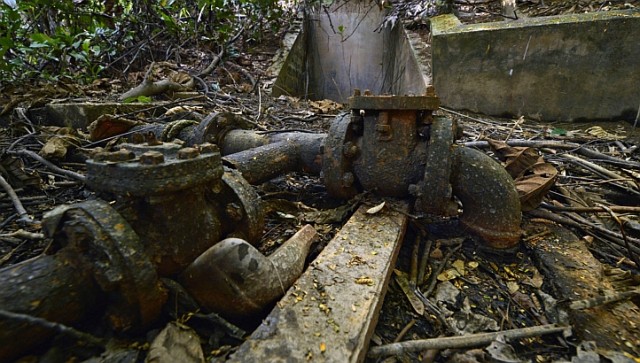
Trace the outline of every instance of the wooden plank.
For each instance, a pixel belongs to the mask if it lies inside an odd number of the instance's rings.
[[[553,289],[555,297],[561,301],[574,301],[602,297],[614,292],[621,292],[620,288],[616,288],[612,282],[611,278],[616,269],[611,269],[605,274],[606,267],[596,259],[587,248],[586,244],[570,231],[562,227],[550,225],[545,227],[553,232],[550,236],[529,245],[535,255],[546,278],[545,283]],[[640,311],[632,301],[625,300],[579,310],[567,309],[573,333],[578,341],[595,341],[599,350],[608,351],[624,351],[637,356],[640,345]]]
[[[364,360],[371,335],[375,327],[387,287],[406,228],[408,204],[404,202],[388,202],[386,207],[379,213],[372,215],[366,213],[367,208],[361,207],[329,243],[246,342],[230,358],[229,362],[300,362],[305,361],[328,362],[360,362]]]

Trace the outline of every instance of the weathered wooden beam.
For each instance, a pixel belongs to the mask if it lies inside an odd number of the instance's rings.
[[[361,207],[330,242],[252,335],[230,358],[229,362],[286,362],[311,360],[321,362],[360,362],[364,360],[371,335],[375,327],[387,287],[407,225],[407,203],[401,202],[387,203],[387,207],[377,214],[366,214],[366,207]]]
[[[592,255],[583,241],[570,231],[564,228],[556,226],[547,226],[553,233],[550,238],[545,238],[529,246],[538,260],[542,271],[547,278],[546,282],[552,289],[557,300],[574,301],[601,297],[614,292],[620,292],[612,283],[605,272],[605,266]],[[637,323],[640,319],[640,312],[633,302],[626,300],[606,304],[583,309],[567,309],[573,333],[577,336],[577,341],[595,341],[599,349],[607,351],[624,351],[637,356],[640,342],[640,327]]]

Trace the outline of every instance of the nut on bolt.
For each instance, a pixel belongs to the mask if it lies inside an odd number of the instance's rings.
[[[191,147],[188,147],[178,150],[177,155],[178,159],[184,160],[189,159],[193,159],[199,156],[200,155],[200,151],[196,148]]]
[[[140,162],[141,164],[150,165],[156,165],[160,164],[164,162],[164,156],[161,152],[157,151],[147,151],[140,156]]]
[[[352,186],[355,180],[355,178],[354,174],[350,172],[347,172],[343,174],[342,179],[342,185],[347,188]]]
[[[228,203],[225,208],[225,212],[226,216],[232,220],[237,222],[243,219],[243,211],[241,207],[238,204],[234,203]]]
[[[114,152],[105,152],[99,153],[94,156],[94,161],[105,162],[119,162],[131,160],[135,158],[135,155],[131,150],[122,149]]]
[[[219,152],[219,149],[217,145],[210,143],[203,143],[197,147],[201,154],[209,154]]]
[[[352,142],[348,142],[344,144],[343,149],[343,154],[346,158],[351,159],[355,158],[357,155],[359,150],[357,145]]]

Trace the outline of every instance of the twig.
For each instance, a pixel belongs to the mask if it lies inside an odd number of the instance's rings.
[[[42,157],[36,153],[30,150],[25,149],[21,149],[10,153],[30,157],[34,159],[53,171],[68,177],[79,181],[83,183],[85,182],[85,176],[75,172],[69,170],[63,169],[55,165]]]
[[[451,110],[444,107],[440,107],[439,109],[452,114],[462,117],[487,125],[494,126],[499,125],[498,123],[494,122],[492,122],[480,119]],[[488,142],[487,145],[488,147]]]
[[[610,209],[604,205],[600,204],[598,205],[605,209],[611,216],[616,222],[619,226],[621,235],[628,253],[629,253],[629,258],[638,266],[640,266],[640,260],[637,255],[633,252],[632,248],[626,234],[623,221],[621,221],[619,217]]]
[[[556,214],[541,209],[537,209],[526,212],[528,215],[539,218],[543,218],[554,222],[580,229],[590,234],[594,231],[604,234],[608,239],[610,241],[622,247],[626,247],[619,234],[594,224],[579,216],[572,214],[567,214],[568,217]],[[632,246],[631,247],[634,253],[640,253],[640,247]],[[632,239],[630,240],[640,246],[640,240],[636,239]]]
[[[163,79],[155,82],[150,80],[150,74],[156,62],[152,62],[142,82],[137,86],[119,96],[119,100],[123,101],[132,98],[143,96],[150,96],[164,93],[165,92],[172,91],[176,92],[189,90],[194,88],[195,84],[195,80],[191,76],[189,81],[184,84],[178,83],[170,79]]]
[[[402,339],[413,325],[415,325],[416,321],[415,319],[412,319],[398,334],[395,338],[393,342],[396,343],[401,341]]]
[[[257,123],[260,119],[262,112],[262,97],[260,87],[257,87],[258,95],[258,102],[259,100],[258,107],[258,113],[255,120],[253,121]]]
[[[26,239],[33,240],[40,240],[45,238],[44,234],[40,233],[35,233],[26,231],[22,229],[19,229],[19,230],[9,233],[0,234],[0,238],[13,237]]]
[[[241,73],[246,79],[250,81],[252,88],[253,89],[256,85],[256,81],[253,77],[246,69],[235,63],[231,62],[225,62],[225,65]]]
[[[430,253],[433,241],[431,238],[426,238],[425,245],[419,264],[418,277],[418,284],[421,285],[425,282],[426,271]]]
[[[617,165],[623,165],[629,168],[640,169],[640,162],[624,160],[589,149],[580,144],[571,142],[547,140],[520,140],[519,139],[506,141],[507,145],[518,147],[549,148],[566,150],[570,150],[582,155],[602,162],[613,163]],[[467,147],[486,148],[490,147],[488,141],[473,141],[461,143],[461,144]]]
[[[541,206],[547,209],[555,211],[561,211],[584,212],[607,212],[607,208],[608,209],[614,212],[621,213],[640,213],[640,207],[630,206],[611,206],[605,207],[601,206],[589,207],[574,207],[554,205],[542,202]]]
[[[451,349],[470,348],[477,347],[489,344],[500,336],[504,336],[507,339],[516,339],[558,333],[572,329],[569,327],[558,326],[554,324],[508,330],[498,332],[484,333],[470,335],[418,340],[400,342],[371,348],[366,357],[373,358],[384,357],[392,355],[399,355],[403,353],[417,352],[429,349]]]
[[[238,39],[245,29],[244,24],[235,35],[228,41],[225,44],[217,55],[215,55],[211,63],[201,72],[196,77],[203,77],[210,74],[217,67],[225,53],[226,52],[225,47],[226,47],[234,43]]]
[[[628,291],[622,292],[617,292],[609,296],[599,296],[592,298],[581,300],[574,301],[569,304],[569,308],[575,310],[580,310],[584,309],[591,308],[602,305],[623,300],[640,294],[640,288],[636,288],[636,289]]]
[[[416,288],[418,281],[418,260],[420,243],[421,239],[418,233],[415,238],[411,256],[409,281],[412,288]]]
[[[103,339],[99,338],[87,333],[79,331],[71,327],[58,323],[49,321],[45,319],[29,315],[11,312],[0,308],[0,317],[26,323],[32,325],[40,326],[53,331],[71,336],[79,340],[89,343],[93,346],[100,347],[105,347],[107,342]]]
[[[591,222],[585,218],[575,213],[565,213],[568,217],[578,222],[583,224],[592,229],[596,231],[604,234],[617,243],[624,247],[628,247],[629,242],[635,244],[629,247],[633,249],[633,253],[640,253],[640,239],[627,236],[625,242],[620,242],[625,240],[620,232],[618,233],[605,228]],[[584,225],[582,228],[584,229]]]
[[[631,180],[624,177],[587,160],[581,158],[570,154],[563,154],[562,156],[567,159],[574,164],[579,165],[594,172],[604,176],[618,180],[625,181],[629,187],[624,189],[631,188],[630,192],[638,193],[636,185]]]
[[[32,216],[30,216],[22,204],[15,191],[2,175],[0,175],[0,186],[6,191],[10,198],[18,214],[20,222],[31,223],[35,222]]]
[[[462,244],[458,244],[457,246],[448,250],[443,259],[441,263],[439,264],[437,269],[433,272],[428,286],[423,293],[425,297],[429,297],[435,288],[437,281],[437,276],[442,272],[444,268],[447,263],[451,258],[456,251],[461,248]]]

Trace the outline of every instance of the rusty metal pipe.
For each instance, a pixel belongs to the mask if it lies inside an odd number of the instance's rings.
[[[246,180],[251,184],[256,185],[292,171],[297,171],[299,163],[299,145],[292,142],[283,141],[249,149],[225,156],[223,160],[225,164],[239,171]]]
[[[4,310],[28,315],[67,325],[73,325],[94,312],[100,301],[106,298],[95,282],[90,271],[74,254],[59,253],[53,256],[44,255],[0,270],[0,307]],[[55,335],[55,331],[24,321],[3,317],[0,321],[0,362],[12,361],[36,347]]]
[[[489,156],[477,150],[464,147],[454,147],[452,151],[452,170],[450,179],[453,193],[463,205],[463,213],[460,219],[461,224],[483,240],[488,247],[499,249],[504,249],[516,246],[520,238],[521,208],[518,195],[512,179],[503,167]]]
[[[258,315],[280,298],[302,273],[305,260],[311,244],[315,241],[317,233],[311,225],[306,225],[286,241],[270,256],[266,257],[244,240],[237,238],[228,238],[213,246],[195,260],[181,275],[180,279],[186,288],[202,306],[237,322],[241,322]]]
[[[251,184],[259,184],[278,176],[294,171],[301,171],[318,175],[322,168],[322,159],[323,145],[327,134],[315,134],[296,132],[265,134],[243,130],[232,130],[227,133],[221,143],[221,151],[224,156],[223,160],[229,165],[240,171],[245,179]]]

